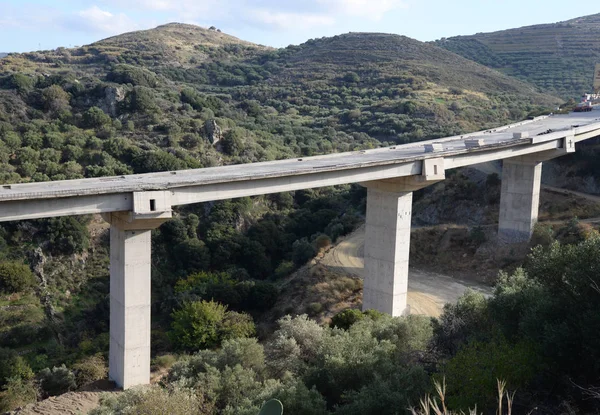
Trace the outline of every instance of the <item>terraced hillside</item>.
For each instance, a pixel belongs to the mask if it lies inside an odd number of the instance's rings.
[[[542,95],[536,94],[535,88],[457,55],[442,49],[405,36],[381,33],[350,33],[332,37],[309,41],[299,46],[285,49],[286,53],[280,54],[286,62],[285,76],[297,80],[334,80],[339,77],[340,70],[357,72],[362,84],[381,86],[382,82],[391,84],[404,76],[421,77],[429,84],[489,93],[528,93],[540,99]]]
[[[480,33],[473,35],[444,38],[435,42],[436,45],[507,74],[532,83],[539,87],[544,92],[553,93],[563,97],[575,97],[591,90],[595,62],[600,62],[600,13],[557,23],[537,25],[489,33]]]

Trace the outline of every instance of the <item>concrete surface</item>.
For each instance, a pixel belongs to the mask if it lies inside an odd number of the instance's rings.
[[[151,230],[159,225],[164,220],[139,220],[132,222],[123,221],[121,217],[107,217],[111,224],[110,233],[110,333],[109,356],[109,378],[124,389],[141,384],[148,384],[150,380],[151,298]]]
[[[565,153],[565,138],[569,136],[573,143],[600,135],[600,121],[597,110],[587,113],[558,115],[476,133],[378,149],[286,160],[171,172],[50,182],[4,185],[0,187],[0,221],[27,219],[56,216],[133,210],[133,192],[169,191],[171,206],[269,193],[424,174],[423,160],[442,157],[445,170],[463,166],[546,151],[554,151],[558,155]],[[483,139],[482,146],[466,149],[465,140]],[[443,151],[426,152],[425,145],[442,143]],[[527,132],[529,137],[514,139],[514,132]],[[549,129],[554,132],[544,135]]]
[[[527,242],[531,236],[538,217],[541,179],[542,167],[542,162],[530,162],[511,159],[503,160],[498,234],[499,240],[509,243]]]

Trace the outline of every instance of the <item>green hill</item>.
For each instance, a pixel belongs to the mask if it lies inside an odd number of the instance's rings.
[[[255,45],[213,30],[171,23],[154,29],[121,35],[79,48],[12,54],[0,60],[0,184],[119,175],[261,161],[361,149],[444,136],[499,125],[538,113],[559,100],[534,92],[533,87],[437,47],[399,36],[376,34],[351,34],[315,40],[280,50]],[[170,353],[180,347],[170,332],[172,312],[190,300],[215,299],[234,310],[235,326],[254,330],[248,312],[258,320],[275,305],[283,279],[315,256],[317,251],[356,228],[364,214],[365,189],[357,185],[310,190],[186,206],[176,210],[173,218],[153,233],[152,316],[153,353]],[[108,242],[106,227],[98,217],[68,217],[0,224],[0,369],[18,367],[24,377],[7,381],[0,375],[0,412],[22,405],[5,397],[29,387],[28,401],[37,397],[33,373],[46,377],[71,373],[60,364],[94,366],[103,378],[103,357],[108,353]],[[354,296],[361,286],[350,280],[336,288],[345,296]],[[311,303],[305,312],[313,314],[326,312],[320,303]]]
[[[557,23],[530,26],[489,33],[480,33],[473,35],[444,38],[435,42],[436,45],[507,74],[536,85],[542,91],[564,97],[575,97],[591,90],[595,63],[600,62],[600,13]]]

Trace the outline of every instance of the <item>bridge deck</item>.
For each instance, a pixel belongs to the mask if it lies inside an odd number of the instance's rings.
[[[0,186],[0,214],[2,209],[2,202],[37,199],[43,199],[106,194],[153,190],[162,190],[222,183],[304,175],[325,172],[348,170],[369,167],[401,164],[416,160],[477,152],[488,151],[502,147],[513,147],[531,144],[557,136],[565,137],[571,129],[574,134],[600,128],[600,115],[594,111],[587,113],[574,113],[566,115],[556,115],[486,131],[385,148],[275,161],[188,170],[110,177],[6,185]],[[466,150],[464,140],[474,138],[485,140],[483,146]],[[424,144],[443,143],[443,150],[430,153],[425,152]],[[513,132],[529,132],[529,138],[513,139]],[[551,129],[555,133],[542,135],[541,134]]]

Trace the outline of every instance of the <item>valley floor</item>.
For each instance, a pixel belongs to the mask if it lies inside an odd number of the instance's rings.
[[[469,288],[487,294],[491,294],[491,288],[485,285],[458,279],[449,276],[414,268],[410,268],[409,272],[408,293],[408,304],[411,314],[418,314],[436,317],[440,315],[444,304],[454,302]],[[352,276],[363,278],[364,260],[364,226],[362,226],[326,254],[320,263],[336,271],[344,272]]]

